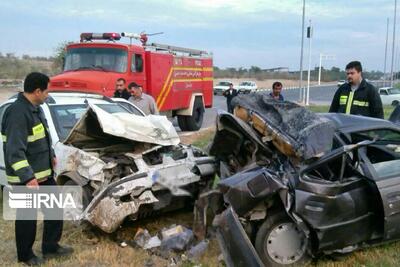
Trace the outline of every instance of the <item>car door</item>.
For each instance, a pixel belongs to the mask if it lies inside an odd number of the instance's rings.
[[[0,185],[5,185],[7,184],[7,180],[5,170],[5,163],[3,149],[3,143],[1,140],[0,145]],[[9,102],[7,103],[6,103],[1,106],[0,107],[0,131],[1,129],[1,123],[5,110],[13,103]]]
[[[374,181],[382,201],[381,206],[383,209],[383,216],[382,221],[384,228],[384,239],[391,239],[400,238],[400,229],[399,225],[400,221],[400,132],[393,129],[378,129],[362,133],[362,135],[366,135],[372,138],[377,138],[377,141],[364,149],[362,157],[368,168],[366,170]]]

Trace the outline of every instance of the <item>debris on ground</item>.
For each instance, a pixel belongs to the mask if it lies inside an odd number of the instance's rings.
[[[203,240],[198,243],[198,244],[194,246],[188,251],[187,256],[189,260],[196,260],[200,258],[205,252],[208,246],[209,242],[208,240]]]
[[[162,232],[162,236],[161,249],[164,250],[171,251],[175,251],[177,252],[186,250],[190,244],[194,239],[193,231],[180,225],[177,226],[173,226],[167,229],[163,229]]]
[[[168,260],[169,262],[168,266],[175,266],[187,261],[196,262],[204,254],[208,247],[209,243],[208,239],[201,240],[196,243],[195,237],[192,230],[184,226],[174,224],[161,230],[152,237],[147,229],[138,228],[133,241],[127,243],[131,245],[135,248],[140,248],[146,250],[150,255],[159,257]],[[147,265],[151,266],[150,260]],[[123,243],[127,244],[124,242],[120,243],[121,247]]]
[[[150,238],[147,242],[143,248],[147,250],[148,249],[150,249],[158,247],[161,245],[161,241],[158,236],[154,236]]]
[[[145,229],[139,228],[136,233],[134,237],[134,241],[136,245],[142,248],[144,248],[150,239],[152,238],[147,229]]]

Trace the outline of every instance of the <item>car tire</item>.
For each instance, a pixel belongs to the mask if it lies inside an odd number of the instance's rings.
[[[194,100],[193,111],[192,116],[190,116],[178,115],[178,124],[182,131],[196,131],[200,129],[202,125],[204,116],[204,108],[203,104],[202,99],[201,97],[196,97],[195,102]]]
[[[82,205],[83,211],[88,206],[91,201],[93,197],[92,196],[91,191],[88,185],[86,185],[82,187]],[[69,181],[68,179],[64,185],[65,186],[78,186],[78,185],[74,180],[70,179]]]
[[[308,254],[308,248],[311,242],[308,239],[303,231],[283,212],[271,213],[260,227],[257,233],[255,243],[255,248],[260,258],[266,266],[298,266],[306,263],[310,260],[310,256]],[[278,248],[282,251],[277,251]]]
[[[399,105],[399,101],[397,100],[395,100],[390,104],[395,107]]]

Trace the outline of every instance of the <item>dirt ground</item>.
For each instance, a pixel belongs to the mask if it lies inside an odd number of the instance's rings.
[[[22,89],[14,87],[10,88],[4,88],[0,87],[0,104],[4,102],[10,97],[18,93]]]

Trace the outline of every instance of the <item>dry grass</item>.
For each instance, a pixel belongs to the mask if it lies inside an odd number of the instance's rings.
[[[53,260],[47,261],[44,266],[133,266],[167,266],[169,261],[165,259],[151,254],[141,249],[135,248],[131,246],[135,233],[139,227],[148,229],[151,235],[155,235],[159,230],[172,224],[180,224],[187,227],[191,227],[193,215],[191,211],[185,211],[173,212],[156,217],[143,220],[139,222],[126,222],[114,233],[110,234],[106,234],[96,229],[86,225],[76,226],[69,222],[65,222],[62,240],[62,244],[66,244],[72,246],[75,251],[72,257],[63,259]],[[16,262],[16,253],[14,237],[14,222],[0,219],[0,266],[20,266]],[[203,266],[218,266],[218,260],[219,250],[216,240],[212,240],[206,252],[199,261]],[[39,222],[34,250],[37,255],[40,255],[40,244],[43,223]],[[130,244],[126,247],[120,247],[121,241]],[[184,262],[184,266],[192,266],[192,263]]]
[[[135,266],[168,266],[169,261],[163,258],[151,254],[146,251],[131,246],[135,233],[139,227],[147,229],[153,236],[160,230],[173,224],[180,224],[190,228],[192,225],[193,215],[191,210],[182,210],[161,215],[136,222],[126,222],[114,233],[110,234],[106,234],[92,227],[86,225],[76,226],[69,222],[65,222],[61,243],[72,246],[75,251],[72,257],[64,259],[54,260],[49,261],[43,266]],[[16,251],[14,237],[14,221],[6,221],[0,218],[0,266],[20,266],[16,262]],[[207,250],[203,256],[197,261],[203,266],[222,266],[218,262],[218,257],[220,253],[216,239],[211,241]],[[188,144],[192,143],[198,146],[203,147],[210,139],[213,134],[214,129],[208,129],[197,133],[193,136],[184,136],[183,141]],[[40,248],[42,235],[43,222],[38,222],[38,227],[34,251],[37,255],[41,254]],[[195,263],[183,262],[182,266],[193,266]],[[130,245],[124,248],[120,246],[121,242],[125,242]],[[0,207],[0,214],[2,214],[2,207]],[[2,202],[2,197],[0,194],[0,202]]]

